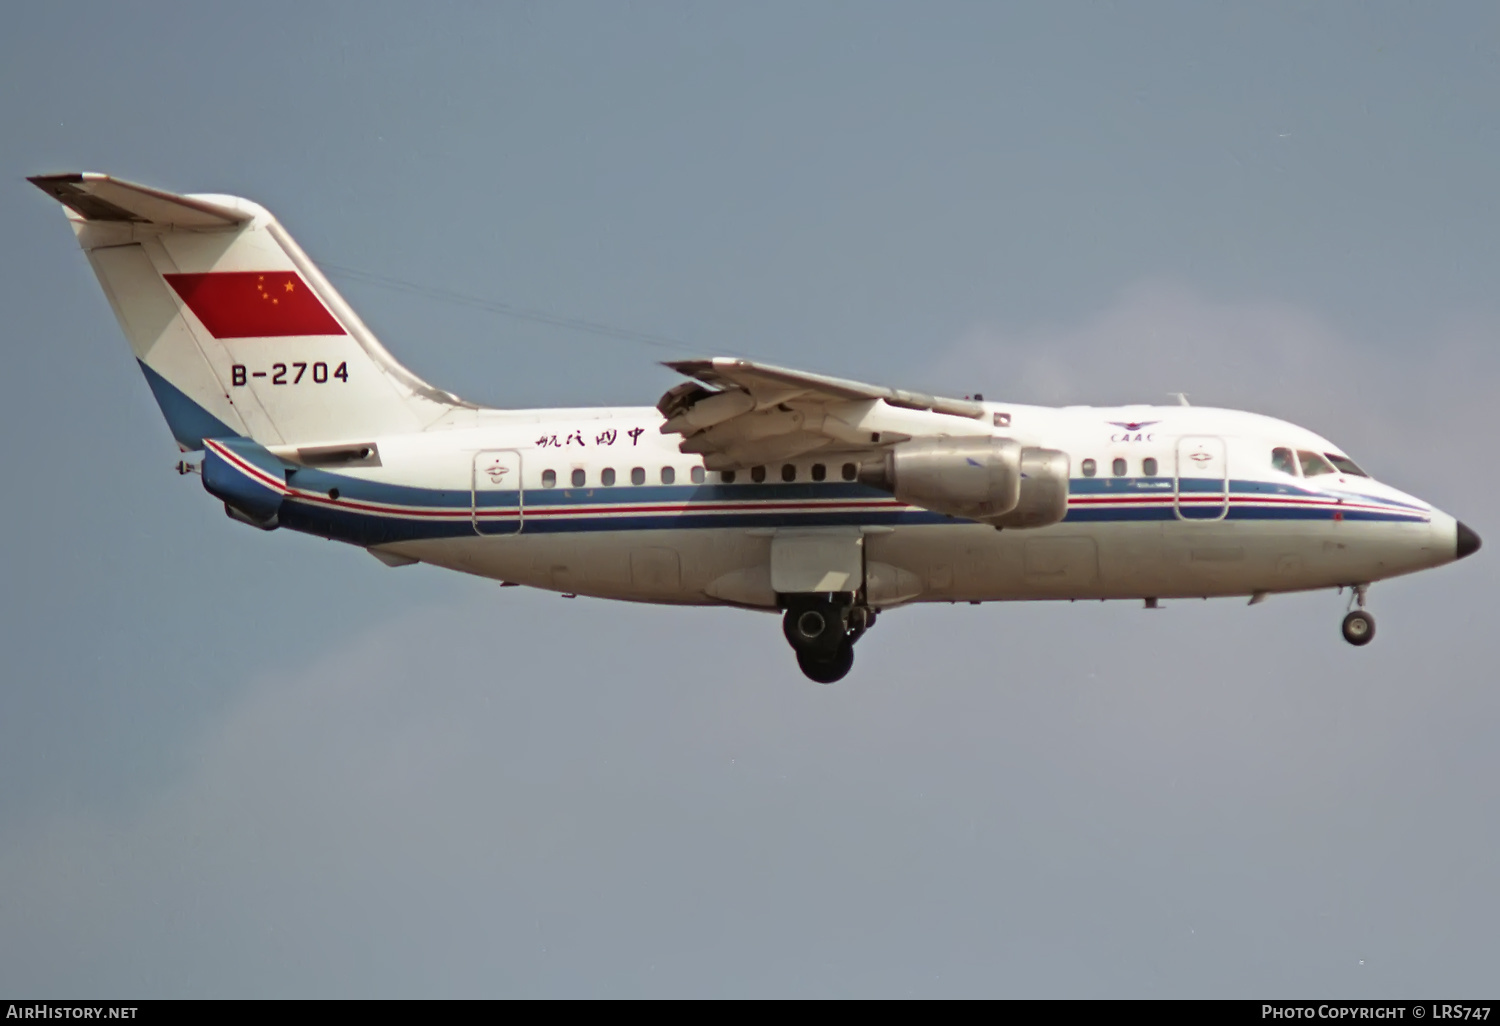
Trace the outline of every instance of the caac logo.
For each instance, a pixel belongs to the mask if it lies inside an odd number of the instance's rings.
[[[501,484],[505,476],[508,472],[509,468],[501,463],[497,462],[486,469],[485,473],[487,473],[493,484]]]
[[[1121,430],[1111,435],[1110,442],[1154,442],[1154,433],[1143,430],[1161,422],[1158,421],[1147,421],[1145,422],[1107,422],[1112,426]]]

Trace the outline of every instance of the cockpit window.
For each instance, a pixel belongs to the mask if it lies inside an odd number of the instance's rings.
[[[1334,467],[1323,457],[1312,451],[1298,450],[1298,457],[1304,476],[1309,478],[1320,475],[1335,473]]]
[[[1293,451],[1289,448],[1279,447],[1272,450],[1271,461],[1273,468],[1293,476],[1297,476],[1296,461]]]
[[[1360,467],[1347,457],[1332,453],[1325,453],[1326,456],[1341,473],[1363,477],[1370,477]]]

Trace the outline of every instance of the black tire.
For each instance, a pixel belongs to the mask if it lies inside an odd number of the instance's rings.
[[[826,660],[834,656],[845,636],[845,629],[840,610],[831,603],[825,602],[792,605],[786,612],[783,622],[784,634],[788,642],[799,655],[806,653],[816,659]]]
[[[1368,613],[1362,610],[1356,610],[1346,615],[1343,620],[1341,629],[1344,639],[1351,645],[1360,646],[1367,645],[1375,636],[1375,623],[1373,617]]]
[[[849,673],[854,661],[853,644],[846,641],[838,647],[832,656],[826,659],[813,657],[801,652],[797,653],[798,664],[804,674],[813,681],[822,684],[830,684],[840,680]]]

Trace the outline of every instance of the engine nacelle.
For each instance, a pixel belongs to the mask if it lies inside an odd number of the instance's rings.
[[[1056,449],[1024,448],[1015,440],[993,437],[921,438],[897,445],[886,452],[880,460],[863,463],[859,478],[864,483],[890,492],[903,502],[954,516],[1006,527],[1037,527],[1059,522],[1067,512],[1069,457]]]
[[[1022,446],[1013,440],[993,437],[922,438],[898,444],[884,453],[882,460],[866,462],[861,468],[860,481],[890,492],[904,502],[959,517],[978,519],[1001,515],[1017,507],[1020,499]]]
[[[1049,449],[1028,447],[1022,450],[1020,499],[1016,507],[1003,515],[985,520],[998,528],[1030,528],[1046,526],[1060,522],[1066,516],[1068,505],[1070,470],[1070,458],[1065,452]]]

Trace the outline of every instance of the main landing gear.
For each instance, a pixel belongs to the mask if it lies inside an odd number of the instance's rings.
[[[818,683],[829,684],[841,679],[853,668],[853,645],[875,621],[876,612],[864,606],[855,606],[847,595],[795,595],[786,598],[783,626],[785,636],[795,652],[799,666],[807,677]]]
[[[1368,584],[1353,585],[1351,605],[1357,604],[1359,608],[1351,610],[1343,619],[1341,628],[1344,639],[1352,645],[1361,646],[1368,644],[1375,636],[1375,622],[1373,616],[1364,610]]]

